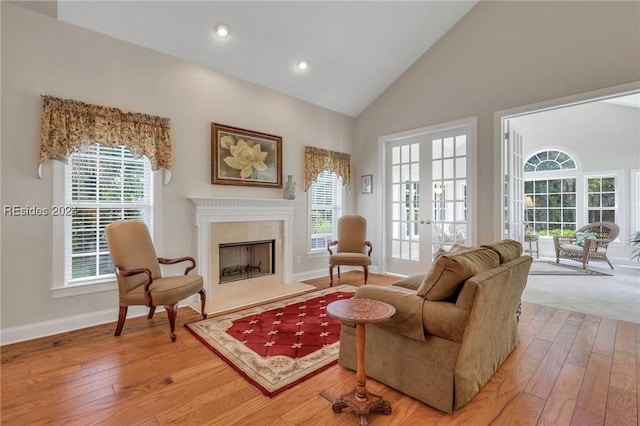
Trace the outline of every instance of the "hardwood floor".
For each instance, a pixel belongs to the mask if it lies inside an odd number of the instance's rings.
[[[114,323],[1,347],[1,423],[8,425],[46,424],[78,424],[149,425],[175,423],[187,425],[355,425],[358,419],[349,409],[339,414],[332,413],[330,401],[353,387],[355,373],[336,365],[273,398],[266,398],[181,326],[200,318],[191,308],[180,308],[177,320],[178,340],[172,344],[169,339],[166,315],[159,312],[152,321],[142,317],[127,320],[122,336],[113,337]],[[369,388],[391,402],[393,411],[390,416],[370,415],[370,425],[458,424],[471,425],[638,425],[640,374],[640,325],[525,303],[520,322],[518,346],[494,376],[471,402],[452,415],[447,415],[372,380],[367,383]],[[342,282],[362,285],[362,272],[342,273]],[[371,274],[368,283],[386,285],[397,279]],[[328,287],[328,278],[307,281],[318,287]]]

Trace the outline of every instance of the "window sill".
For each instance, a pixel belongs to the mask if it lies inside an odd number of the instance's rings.
[[[57,287],[51,288],[54,298],[58,298],[69,297],[88,294],[102,292],[117,290],[117,282],[114,280],[107,281],[70,285],[63,287]]]

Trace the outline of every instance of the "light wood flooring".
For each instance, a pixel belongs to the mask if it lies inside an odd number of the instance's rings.
[[[122,336],[113,337],[114,323],[1,347],[1,421],[2,425],[65,424],[149,425],[174,423],[184,425],[356,425],[358,419],[349,409],[339,414],[332,412],[330,401],[353,387],[355,374],[337,365],[272,398],[265,397],[181,326],[200,318],[191,308],[180,308],[177,320],[178,340],[172,344],[169,339],[166,315],[159,312],[152,321],[142,317],[127,320]],[[370,425],[521,425],[638,425],[640,374],[640,325],[531,304],[523,303],[518,346],[489,382],[471,402],[452,415],[442,413],[372,380],[368,380],[368,388],[391,402],[393,411],[389,416],[374,414],[370,416]],[[362,273],[349,272],[342,275],[342,282],[362,285]],[[370,275],[369,284],[388,285],[396,278]],[[328,278],[307,281],[319,287],[328,287]]]

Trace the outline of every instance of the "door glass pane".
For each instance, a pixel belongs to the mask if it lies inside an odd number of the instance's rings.
[[[395,183],[400,182],[400,166],[396,165],[395,165],[393,166],[392,167],[392,182]]]
[[[432,162],[432,179],[433,181],[437,181],[442,179],[442,161],[440,160],[436,160]]]
[[[455,153],[456,157],[465,156],[466,156],[466,135],[456,136],[456,151]]]
[[[443,157],[447,158],[448,157],[453,157],[454,155],[455,149],[454,138],[452,137],[448,137],[443,140]]]
[[[419,181],[420,180],[419,169],[419,165],[418,163],[414,163],[413,165],[412,163],[410,167],[411,171],[411,180],[415,182]]]
[[[400,148],[396,146],[391,149],[392,154],[391,156],[391,160],[392,164],[398,164],[400,161]]]
[[[442,141],[441,139],[437,139],[432,141],[432,159],[441,159],[442,157]]]
[[[454,169],[453,171],[454,160],[452,159],[447,159],[443,160],[443,178],[446,179],[450,179],[454,177]]]
[[[392,185],[392,202],[399,202],[401,199],[401,185],[397,183],[396,183]]]
[[[411,245],[411,260],[415,261],[419,261],[419,243],[417,242],[412,242]]]
[[[395,258],[399,258],[400,256],[400,242],[397,240],[393,240],[392,243],[392,257]]]
[[[392,220],[397,221],[401,219],[401,214],[400,216],[401,209],[401,205],[398,203],[393,203],[392,206]]]
[[[444,200],[453,200],[455,197],[454,185],[454,181],[452,180],[447,180],[449,181],[444,181],[442,184],[443,187],[442,194]]]
[[[403,164],[401,167],[401,182],[405,182],[410,180],[410,165],[408,164]]]
[[[419,153],[420,155],[420,151],[419,149],[420,145],[417,143],[411,145],[411,161],[414,162],[419,162],[420,158]]]
[[[402,163],[406,163],[410,162],[410,146],[408,145],[403,145],[401,148],[401,161]]]
[[[455,161],[455,177],[458,178],[465,178],[466,176],[466,158],[464,157],[462,158],[456,158]]]

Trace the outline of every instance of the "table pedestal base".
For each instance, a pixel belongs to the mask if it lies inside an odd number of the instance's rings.
[[[392,410],[389,402],[383,400],[381,396],[369,393],[367,393],[365,398],[358,397],[356,389],[353,389],[351,392],[341,395],[338,399],[333,402],[332,408],[335,413],[340,413],[344,407],[351,407],[355,413],[359,416],[359,425],[364,426],[368,425],[368,414],[371,412],[380,412],[386,415],[391,414]]]

